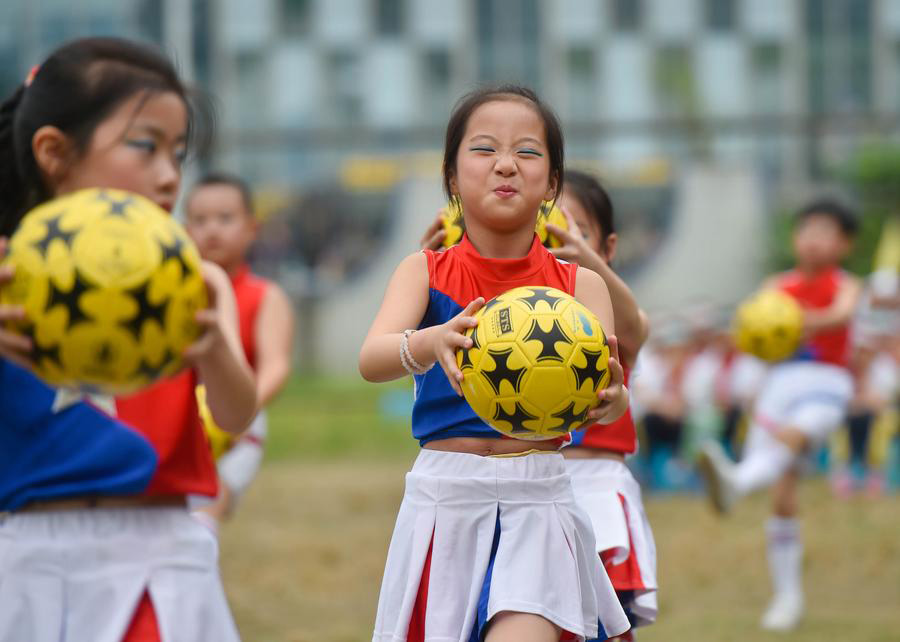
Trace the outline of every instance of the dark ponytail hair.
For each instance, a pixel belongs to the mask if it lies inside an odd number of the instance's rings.
[[[69,137],[78,153],[85,152],[98,125],[126,100],[143,91],[147,97],[160,92],[173,92],[182,98],[188,111],[188,143],[196,140],[196,114],[201,105],[180,79],[174,66],[161,52],[149,46],[118,38],[86,38],[73,41],[58,48],[32,73],[31,77],[0,105],[0,236],[10,235],[26,211],[51,198],[52,194],[41,174],[32,151],[32,139],[37,130],[48,125],[56,127]]]
[[[579,202],[584,209],[595,219],[599,226],[601,243],[605,243],[606,239],[615,232],[613,205],[609,195],[596,177],[586,172],[575,170],[566,170],[564,189]]]
[[[455,174],[458,151],[470,117],[477,108],[489,102],[507,100],[518,100],[532,107],[543,122],[550,166],[550,178],[556,180],[556,197],[561,192],[564,172],[564,141],[561,127],[558,119],[552,110],[529,88],[516,85],[498,85],[478,89],[462,97],[456,104],[446,129],[444,154],[442,173],[444,189],[449,198],[454,199],[450,186],[451,177]]]

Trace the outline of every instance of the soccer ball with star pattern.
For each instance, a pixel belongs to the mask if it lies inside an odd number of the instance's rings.
[[[529,286],[512,289],[490,300],[475,316],[480,323],[465,333],[473,342],[473,347],[457,351],[457,362],[464,376],[462,387],[465,398],[477,415],[499,432],[518,439],[539,440],[558,438],[586,423],[588,411],[597,405],[599,391],[609,384],[609,345],[599,321],[589,310],[568,294],[550,287]]]
[[[139,195],[117,190],[90,188],[57,198],[32,210],[24,217],[11,239],[5,262],[15,267],[14,280],[0,291],[1,303],[24,306],[26,319],[10,325],[12,329],[30,337],[33,343],[32,359],[36,374],[52,385],[75,387],[86,391],[116,394],[132,392],[182,368],[182,352],[200,333],[194,314],[207,305],[206,287],[200,272],[200,255],[182,227],[162,209]]]
[[[773,362],[783,360],[795,354],[800,347],[803,334],[803,312],[799,303],[790,295],[780,291],[770,289],[758,293],[741,304],[736,312],[733,324],[733,335],[738,349],[766,361]]]

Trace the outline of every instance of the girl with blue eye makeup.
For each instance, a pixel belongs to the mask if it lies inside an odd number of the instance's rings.
[[[473,640],[555,642],[562,640],[606,639],[625,632],[630,626],[594,549],[594,538],[588,518],[576,507],[560,449],[566,438],[530,442],[504,437],[480,420],[460,395],[462,376],[456,362],[456,349],[472,344],[462,333],[476,324],[472,315],[489,299],[518,285],[546,285],[571,293],[597,315],[610,337],[612,382],[588,418],[601,423],[613,422],[624,413],[629,402],[617,356],[612,309],[606,285],[596,273],[559,260],[542,246],[534,230],[540,202],[557,198],[562,181],[563,141],[558,120],[532,91],[515,85],[472,92],[458,103],[447,126],[443,168],[446,195],[463,205],[466,233],[460,243],[444,252],[424,251],[407,257],[396,269],[360,354],[359,367],[364,379],[379,382],[414,374],[416,389],[411,431],[422,447],[409,475],[388,555],[375,624],[373,641]]]
[[[234,642],[239,639],[218,576],[218,552],[214,537],[187,513],[187,494],[217,495],[215,468],[201,426],[193,388],[204,382],[211,411],[222,429],[239,434],[256,411],[256,396],[252,375],[240,347],[234,298],[227,276],[213,264],[202,265],[212,307],[197,313],[203,334],[184,354],[189,369],[126,398],[90,397],[49,387],[30,372],[31,341],[5,330],[6,321],[24,318],[21,308],[0,305],[0,640],[39,642],[152,642],[177,639],[205,642]],[[54,52],[0,107],[0,259],[5,252],[6,240],[27,211],[58,196],[86,188],[117,188],[140,194],[170,212],[177,198],[183,160],[193,134],[193,106],[170,61],[154,50],[125,40],[98,38],[73,41]],[[13,273],[0,269],[0,289],[8,284]]]

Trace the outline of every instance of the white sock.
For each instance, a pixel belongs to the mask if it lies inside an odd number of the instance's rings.
[[[798,596],[802,594],[802,565],[803,547],[799,531],[799,520],[793,518],[771,517],[766,524],[768,561],[774,590],[777,596],[785,594]]]
[[[748,447],[744,457],[734,468],[732,480],[735,488],[739,494],[743,495],[768,486],[774,483],[788,470],[795,460],[795,455],[787,445],[759,429],[761,432],[755,435],[753,440],[748,440]]]

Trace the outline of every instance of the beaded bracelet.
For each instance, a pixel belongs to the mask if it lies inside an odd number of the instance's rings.
[[[417,331],[413,329],[408,329],[403,331],[400,349],[400,353],[401,363],[406,371],[412,375],[422,375],[429,371],[434,364],[427,367],[422,365],[413,357],[409,348],[409,337]]]

